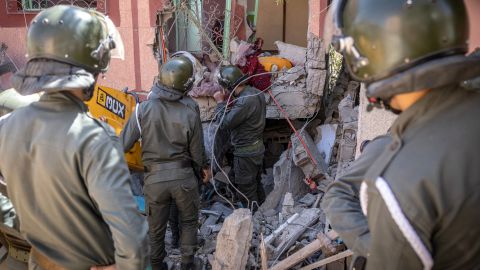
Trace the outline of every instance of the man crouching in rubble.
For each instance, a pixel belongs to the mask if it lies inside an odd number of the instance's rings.
[[[400,114],[391,129],[391,143],[379,154],[366,173],[359,189],[361,208],[368,221],[368,230],[354,241],[349,233],[340,232],[352,218],[334,218],[345,209],[334,207],[334,197],[344,198],[350,185],[337,185],[329,190],[326,196],[330,201],[323,204],[334,228],[340,228],[339,235],[349,240],[352,248],[366,245],[366,269],[477,269],[480,263],[480,228],[479,224],[480,206],[480,139],[480,88],[464,88],[463,82],[480,75],[480,56],[464,56],[468,49],[468,18],[464,2],[456,0],[423,1],[383,0],[346,0],[337,2],[333,11],[340,35],[334,43],[339,50],[343,51],[350,74],[356,79],[366,83],[367,93],[371,106],[384,107]],[[358,215],[358,211],[352,211],[351,215]],[[363,229],[365,223],[359,222]]]
[[[158,82],[153,86],[147,101],[140,103],[135,112],[130,118],[120,136],[123,142],[125,151],[129,150],[137,140],[141,139],[142,145],[142,159],[146,170],[144,191],[146,200],[146,212],[148,217],[149,231],[152,248],[151,258],[153,270],[167,269],[167,264],[163,261],[166,255],[165,246],[165,236],[172,200],[179,209],[181,233],[180,238],[180,245],[182,254],[181,263],[181,269],[194,269],[194,256],[197,245],[197,233],[199,202],[198,181],[196,176],[203,169],[204,179],[209,179],[210,175],[204,148],[203,133],[198,105],[191,98],[186,95],[193,85],[193,66],[191,61],[183,56],[176,56],[161,66]]]
[[[221,86],[229,91],[233,91],[232,96],[235,100],[230,109],[226,101],[228,97],[224,92],[215,92],[214,97],[218,104],[216,110],[219,128],[230,131],[231,137],[231,142],[234,148],[234,156],[233,167],[229,176],[240,192],[239,196],[246,206],[255,210],[265,199],[265,193],[261,181],[261,176],[263,168],[263,160],[265,148],[263,142],[263,132],[265,127],[266,115],[266,103],[264,94],[255,88],[244,85],[245,78],[240,69],[235,66],[223,66],[218,73],[218,80]]]
[[[114,56],[114,48],[121,45],[121,39],[111,21],[100,13],[76,7],[59,5],[40,12],[33,20],[27,35],[28,61],[25,68],[14,75],[11,83],[22,96],[44,91],[39,101],[16,110],[0,123],[0,172],[6,180],[9,195],[19,216],[21,233],[32,247],[28,269],[145,269],[147,265],[148,251],[147,224],[144,218],[138,213],[129,182],[130,175],[123,156],[122,146],[112,130],[89,115],[84,101],[91,98],[96,80],[99,74],[107,71],[110,58]]]

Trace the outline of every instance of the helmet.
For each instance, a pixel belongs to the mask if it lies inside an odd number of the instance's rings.
[[[349,72],[355,79],[369,83],[381,80],[420,64],[433,59],[455,54],[465,54],[468,49],[468,19],[465,6],[463,1],[453,0],[361,0],[341,0],[334,3],[333,10],[335,28],[340,29],[341,35],[334,38],[332,43],[338,50],[343,52]]]
[[[119,35],[115,27],[109,18],[98,12],[74,6],[58,5],[40,12],[33,20],[27,35],[27,54],[28,60],[43,58],[51,59],[83,68],[89,72],[98,73],[107,71],[111,57],[116,57],[123,58],[123,44]]]
[[[194,80],[193,65],[190,59],[184,56],[177,56],[172,58],[160,67],[159,82],[163,85],[174,90],[184,93],[189,91],[192,88]]]
[[[242,72],[237,66],[232,65],[229,65],[221,67],[217,75],[218,83],[223,87],[231,91],[232,90],[245,79],[245,75]]]

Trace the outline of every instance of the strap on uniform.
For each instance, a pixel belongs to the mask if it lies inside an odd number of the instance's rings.
[[[191,162],[186,160],[178,160],[180,161],[175,161],[169,162],[159,163],[151,165],[145,166],[145,172],[152,172],[165,170],[176,169],[187,168],[191,168],[192,166]]]
[[[32,248],[31,253],[31,255],[33,258],[34,263],[38,264],[42,269],[55,270],[66,270],[66,269],[58,265],[47,257],[39,252],[34,248]]]
[[[139,130],[140,134],[140,138],[139,141],[141,145],[142,137],[142,131],[139,119],[139,112],[138,114],[140,103],[137,103],[135,107],[135,114],[137,126]]]

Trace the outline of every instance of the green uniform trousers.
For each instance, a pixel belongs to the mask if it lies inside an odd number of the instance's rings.
[[[198,221],[199,199],[198,184],[196,179],[193,177],[188,179],[176,180],[147,184],[144,189],[145,196],[147,207],[146,209],[148,217],[150,242],[151,242],[151,255],[152,267],[161,265],[166,255],[165,246],[165,235],[171,207],[171,201],[175,203],[179,211],[181,231],[180,240],[180,244],[182,256],[182,263],[188,263],[193,262],[193,258],[197,245],[197,231]]]
[[[265,192],[262,185],[261,181],[261,177],[263,165],[263,155],[259,155],[252,157],[246,157],[234,156],[233,168],[230,172],[229,176],[232,181],[237,187],[239,191],[244,194],[239,194],[239,198],[245,206],[252,206],[252,202],[254,211],[265,201]]]

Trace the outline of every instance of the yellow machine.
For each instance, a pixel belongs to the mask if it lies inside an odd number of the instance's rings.
[[[138,101],[138,98],[132,94],[120,91],[116,89],[98,85],[96,85],[92,99],[86,103],[89,108],[90,113],[95,117],[104,121],[114,128],[117,135],[119,135],[129,118],[131,114],[135,112],[135,107]],[[141,149],[140,144],[138,141],[134,146],[125,156],[126,161],[130,169],[139,171],[143,171],[144,169],[141,157]]]

